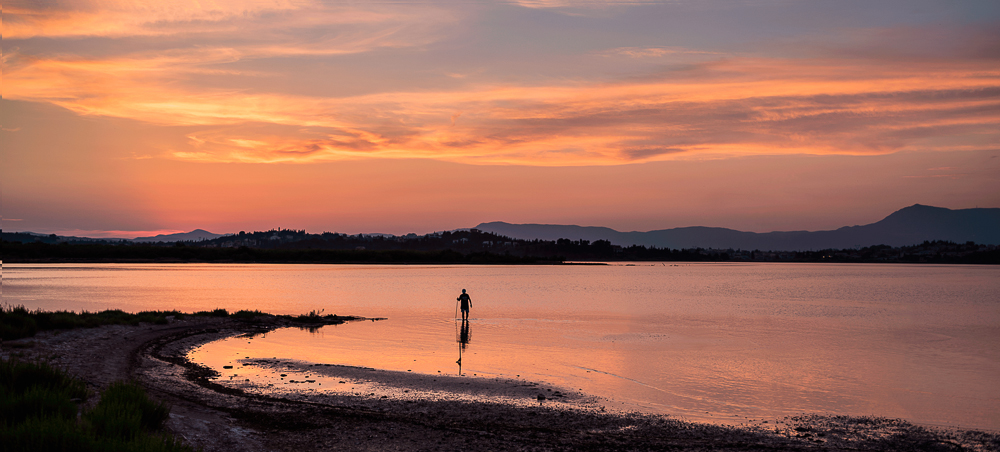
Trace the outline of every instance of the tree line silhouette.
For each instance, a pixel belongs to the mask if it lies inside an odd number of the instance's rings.
[[[414,234],[403,236],[372,234],[351,235],[336,233],[310,234],[303,230],[274,229],[266,231],[244,232],[203,241],[139,243],[129,241],[85,239],[3,232],[2,259],[9,262],[172,262],[351,263],[447,263],[470,264],[532,264],[580,261],[787,262],[869,262],[993,264],[1000,263],[1000,250],[997,246],[937,241],[906,247],[874,246],[854,249],[809,251],[763,251],[759,250],[677,249],[640,246],[617,246],[606,240],[520,240],[474,229],[434,233],[421,236]]]

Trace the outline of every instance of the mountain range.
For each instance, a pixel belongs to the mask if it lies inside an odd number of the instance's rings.
[[[473,229],[521,240],[540,240],[553,241],[560,239],[596,241],[605,240],[620,246],[639,245],[649,247],[677,249],[731,249],[773,251],[804,251],[828,249],[846,249],[880,245],[887,245],[895,247],[916,245],[926,241],[974,242],[981,245],[1000,245],[1000,208],[949,209],[916,204],[899,210],[872,224],[846,227],[825,231],[781,231],[762,233],[748,232],[716,227],[687,227],[640,232],[621,232],[610,228],[570,225],[538,224],[514,224],[503,222],[481,223]],[[190,241],[197,242],[215,239],[233,234],[219,234],[197,229],[190,232],[134,238],[133,242],[144,243]],[[21,242],[68,243],[82,243],[106,240],[81,237],[65,237],[27,232],[12,233],[2,232],[3,240]],[[115,242],[128,239],[109,239]]]
[[[591,241],[606,240],[621,246],[641,245],[648,247],[683,249],[695,248],[794,251],[855,248],[878,245],[907,246],[929,241],[940,240],[962,243],[972,241],[978,244],[1000,245],[1000,208],[949,209],[916,204],[896,211],[878,222],[866,225],[844,227],[826,231],[781,231],[762,233],[748,232],[716,227],[685,227],[644,232],[621,232],[610,228],[544,224],[514,224],[503,222],[480,223],[476,229],[518,239],[556,240],[560,238]]]
[[[138,237],[131,240],[135,242],[166,242],[189,241],[196,241],[209,240],[228,235],[226,234],[218,234],[209,232],[202,229],[198,229],[185,233],[163,234],[149,237]]]

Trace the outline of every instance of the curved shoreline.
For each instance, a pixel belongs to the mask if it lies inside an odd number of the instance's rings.
[[[583,395],[556,406],[549,404],[522,404],[488,401],[489,397],[428,398],[417,394],[395,397],[297,392],[270,394],[253,388],[225,385],[211,380],[216,372],[189,361],[186,356],[193,347],[227,337],[286,326],[279,322],[252,324],[225,319],[205,318],[171,322],[167,325],[119,326],[45,333],[35,337],[3,344],[2,354],[21,353],[28,357],[43,357],[75,374],[98,391],[117,379],[137,379],[155,396],[173,404],[168,428],[191,444],[206,450],[312,450],[330,448],[354,450],[369,449],[442,450],[644,450],[648,449],[743,450],[775,449],[790,450],[898,450],[1000,450],[1000,434],[922,427],[900,420],[865,417],[829,416],[802,416],[785,419],[779,423],[742,428],[684,422],[669,417],[634,413],[604,413],[575,402],[587,399]],[[372,371],[384,379],[398,376],[386,371]],[[400,388],[424,377],[405,376],[412,381],[394,384]],[[447,392],[447,385],[433,387],[433,392]]]

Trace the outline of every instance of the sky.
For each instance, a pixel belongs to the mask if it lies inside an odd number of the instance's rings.
[[[204,229],[218,233],[286,228],[316,232],[418,234],[469,227],[488,221],[604,226],[627,232],[701,225],[750,231],[823,230],[878,221],[894,211],[916,203],[951,208],[1000,207],[1000,1],[866,1],[730,0],[598,1],[547,0],[335,1],[289,0],[232,1],[14,0],[3,4],[0,188],[3,230],[100,237],[132,237]]]

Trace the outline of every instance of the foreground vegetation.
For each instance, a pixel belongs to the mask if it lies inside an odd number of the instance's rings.
[[[32,336],[42,331],[100,327],[106,325],[137,325],[141,323],[166,324],[172,319],[182,319],[189,316],[227,317],[242,321],[253,321],[262,316],[268,316],[294,323],[308,325],[337,323],[356,318],[331,315],[324,315],[316,310],[299,316],[284,315],[272,315],[256,310],[242,310],[232,313],[220,308],[210,311],[202,311],[191,314],[187,314],[176,311],[144,311],[137,313],[128,313],[121,310],[107,310],[93,313],[85,311],[78,313],[70,311],[56,311],[30,310],[22,306],[0,306],[0,340],[13,340]]]
[[[50,312],[39,310],[30,311],[23,306],[0,307],[0,340],[11,340],[34,336],[37,332],[52,330],[82,328],[90,328],[108,325],[137,325],[141,323],[166,324],[169,316],[180,317],[184,315],[177,311],[145,311],[133,314],[118,310],[107,310],[93,313],[84,311],[79,314],[71,311],[54,311]]]
[[[194,450],[161,431],[169,413],[169,407],[162,403],[151,400],[140,386],[134,383],[116,382],[107,388],[96,405],[86,411],[81,408],[90,394],[84,383],[43,362],[24,362],[14,358],[0,360],[0,442],[4,451],[188,451]]]
[[[0,359],[0,451],[150,451],[154,452],[189,451],[194,450],[161,430],[169,415],[169,407],[148,397],[143,388],[136,383],[116,382],[104,390],[96,404],[86,409],[86,401],[91,395],[84,383],[42,361],[28,362],[15,357]],[[242,310],[230,314],[225,308],[187,314],[176,311],[148,311],[129,313],[119,310],[85,312],[29,310],[23,306],[0,307],[0,338],[4,341],[30,337],[41,331],[97,327],[107,325],[167,324],[172,319],[204,316],[229,318],[244,322],[255,322],[266,317],[305,327],[321,324],[337,323],[356,318],[324,315],[319,310],[296,316],[274,316],[255,310]]]

